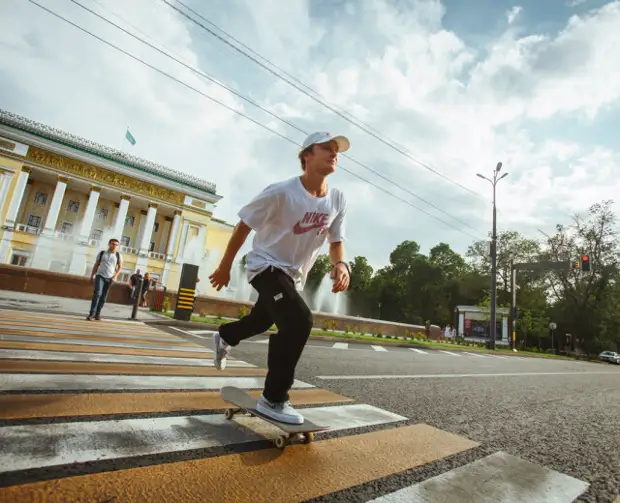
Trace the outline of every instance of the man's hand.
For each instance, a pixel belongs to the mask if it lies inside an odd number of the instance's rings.
[[[330,277],[334,280],[334,284],[331,291],[335,293],[344,291],[348,288],[350,279],[348,270],[344,264],[339,263],[332,269]]]
[[[223,287],[228,285],[230,281],[230,271],[231,267],[221,264],[209,277],[210,282],[213,287],[218,291]]]

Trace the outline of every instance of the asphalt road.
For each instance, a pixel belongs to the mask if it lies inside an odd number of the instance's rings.
[[[405,473],[344,491],[339,496],[342,501],[363,501],[445,472],[498,451],[505,452],[589,483],[589,488],[576,502],[613,502],[620,491],[620,368],[609,364],[507,356],[501,357],[431,351],[420,353],[404,348],[390,348],[386,351],[359,344],[348,344],[346,349],[324,341],[310,341],[302,357],[295,378],[409,418],[412,423],[424,423],[480,442],[481,446],[445,460],[440,460]],[[266,337],[255,337],[235,349],[234,356],[260,366],[266,366]],[[333,494],[328,501],[337,500]]]
[[[230,405],[219,396],[222,386],[238,386],[257,398],[264,382],[268,338],[256,337],[235,348],[226,370],[214,369],[210,335],[121,320],[85,321],[83,316],[0,309],[0,503],[57,502],[143,502],[145,497],[152,502],[232,501],[236,503],[334,501],[385,503],[569,503],[573,501],[613,502],[620,491],[620,458],[617,451],[620,367],[604,364],[451,351],[388,347],[312,340],[304,352],[290,397],[308,420],[330,427],[310,445],[295,445],[280,451],[271,443],[282,431],[258,418],[241,415],[229,420],[222,413]]]

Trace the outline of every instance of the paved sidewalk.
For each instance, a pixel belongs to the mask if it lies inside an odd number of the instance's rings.
[[[90,307],[90,300],[86,300],[21,292],[6,290],[0,290],[0,308],[41,312],[48,312],[58,314],[74,315],[87,317]],[[126,320],[130,318],[133,306],[121,304],[106,303],[102,312],[102,318],[120,320]],[[156,313],[149,312],[147,308],[138,308],[137,319],[141,321],[153,321],[160,320],[165,317]]]

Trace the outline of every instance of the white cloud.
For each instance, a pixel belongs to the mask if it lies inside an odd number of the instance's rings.
[[[540,138],[532,129],[541,120],[564,119],[568,129],[576,120],[596,130],[598,115],[617,106],[620,92],[620,2],[614,2],[569,19],[557,34],[536,32],[523,25],[521,7],[506,4],[507,29],[485,47],[469,46],[461,35],[444,27],[445,6],[434,0],[385,1],[373,0],[317,11],[314,2],[226,2],[226,9],[196,1],[191,6],[277,65],[321,93],[329,102],[343,108],[451,178],[483,196],[478,198],[433,174],[269,74],[190,23],[163,3],[134,0],[120,9],[114,1],[97,0],[136,27],[189,64],[194,65],[305,130],[327,129],[346,132],[352,140],[350,155],[397,183],[397,187],[343,158],[342,166],[452,224],[455,220],[428,205],[432,204],[473,226],[464,230],[482,239],[490,225],[490,186],[475,176],[476,172],[490,173],[500,159],[510,175],[498,185],[499,229],[513,228],[530,234],[568,219],[570,214],[618,191],[619,152],[587,142],[565,139],[562,131]],[[266,184],[299,172],[294,146],[83,34],[25,1],[10,0],[0,23],[0,107],[216,182],[223,198],[216,215],[234,222],[237,209]],[[404,239],[416,239],[425,250],[442,240],[463,252],[473,238],[433,219],[340,170],[331,182],[345,189],[351,204],[349,255],[366,255],[376,267],[386,263],[393,248]],[[65,0],[49,0],[45,5],[232,107],[301,143],[304,135],[99,21]],[[122,139],[127,123],[139,143],[131,149]],[[83,3],[118,23],[118,19],[88,0]],[[423,203],[402,189],[410,190],[428,201]]]

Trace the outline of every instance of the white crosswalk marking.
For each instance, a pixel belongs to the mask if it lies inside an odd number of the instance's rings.
[[[444,350],[438,350],[439,352],[447,354],[454,356],[460,356],[459,354]]]
[[[417,353],[424,354],[428,354],[428,352],[415,348],[408,348],[412,351],[413,351]]]
[[[370,346],[376,351],[382,351],[386,352],[387,350],[386,348],[382,346],[372,345]]]
[[[348,349],[348,343],[342,343],[338,342],[333,344],[332,348],[339,349]]]

